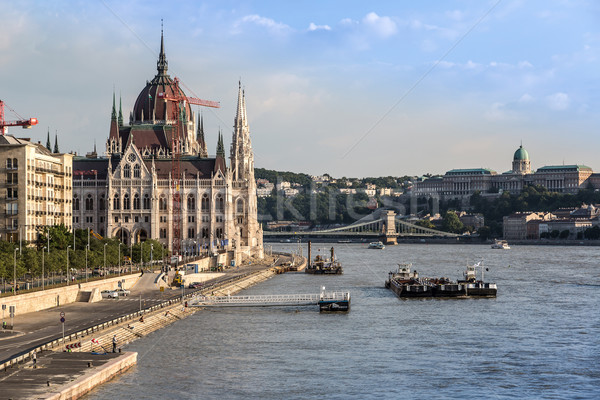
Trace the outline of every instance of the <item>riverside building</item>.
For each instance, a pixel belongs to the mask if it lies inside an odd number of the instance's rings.
[[[176,81],[169,76],[162,34],[156,77],[147,83],[138,96],[126,126],[123,121],[121,101],[117,112],[114,94],[109,133],[104,157],[100,157],[94,152],[84,157],[76,157],[73,163],[73,224],[75,228],[90,228],[103,236],[119,238],[126,245],[142,242],[149,238],[156,239],[172,251],[177,234],[175,230],[180,229],[181,253],[195,252],[200,248],[236,250],[262,256],[262,229],[257,222],[257,203],[253,153],[247,116],[245,93],[240,84],[228,167],[222,133],[218,137],[215,156],[208,156],[202,117],[195,117],[188,101],[178,108],[177,103],[167,99],[186,96]],[[173,172],[174,164],[178,165],[180,184],[180,212],[174,203]],[[174,163],[173,135],[178,136],[179,163]]]
[[[27,139],[19,138],[9,135],[0,135],[0,184],[2,188],[0,192],[0,239],[15,242],[20,240],[35,241],[47,226],[63,224],[70,230],[72,218],[72,154],[53,153],[40,143],[33,143]]]
[[[514,153],[511,170],[500,174],[493,170],[485,168],[463,169],[452,169],[442,176],[434,176],[414,184],[413,193],[417,196],[435,196],[448,199],[469,196],[476,192],[487,193],[496,193],[506,191],[513,193],[520,193],[526,185],[540,185],[551,191],[565,193],[575,193],[581,189],[589,187],[600,188],[600,174],[594,174],[591,168],[584,165],[557,165],[540,167],[537,171],[532,172],[528,153],[521,145]]]

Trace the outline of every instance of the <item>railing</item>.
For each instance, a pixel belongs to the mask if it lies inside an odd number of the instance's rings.
[[[322,301],[344,301],[349,300],[349,292],[329,292],[331,293],[309,294],[295,294],[240,296],[215,296],[199,298],[192,306],[202,307],[213,306],[266,306],[289,305],[315,305]]]

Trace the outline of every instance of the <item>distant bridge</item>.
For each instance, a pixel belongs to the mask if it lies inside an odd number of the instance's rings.
[[[386,211],[382,217],[376,220],[363,222],[359,221],[346,226],[323,230],[313,231],[279,232],[265,231],[263,236],[289,236],[292,234],[296,236],[308,236],[333,237],[348,236],[346,237],[360,236],[385,237],[386,242],[395,242],[397,237],[445,237],[449,238],[461,236],[460,235],[424,227],[398,219],[393,211]]]

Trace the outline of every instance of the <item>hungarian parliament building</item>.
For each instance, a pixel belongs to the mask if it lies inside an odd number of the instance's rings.
[[[554,165],[541,167],[533,173],[528,153],[521,145],[514,153],[511,170],[500,174],[493,170],[485,168],[463,169],[454,169],[447,172],[442,176],[435,176],[415,182],[412,191],[415,196],[434,196],[446,199],[470,196],[476,192],[485,193],[501,193],[505,191],[512,193],[519,193],[528,185],[538,185],[546,188],[550,191],[564,193],[575,193],[581,189],[590,188],[600,188],[600,174],[595,174],[590,167],[583,165]]]
[[[119,238],[124,244],[138,243],[150,238],[158,240],[171,251],[177,239],[182,252],[203,248],[235,249],[247,253],[262,252],[262,230],[257,220],[257,204],[254,159],[246,110],[245,93],[240,84],[228,165],[221,131],[216,142],[216,156],[209,157],[202,117],[193,113],[186,96],[176,80],[169,76],[162,35],[156,75],[141,91],[130,114],[128,125],[124,124],[120,100],[117,112],[114,93],[109,135],[106,144],[106,156],[100,157],[94,152],[73,159],[73,229],[90,229],[102,236]],[[180,205],[174,204],[174,190],[180,193]]]

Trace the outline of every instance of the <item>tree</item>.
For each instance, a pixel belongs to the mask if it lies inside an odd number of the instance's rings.
[[[455,211],[448,211],[443,215],[442,230],[447,232],[456,233],[462,233],[464,229],[464,226],[457,215]]]
[[[477,232],[479,236],[482,241],[487,241],[491,236],[491,231],[490,227],[486,226],[482,226],[484,227],[480,227]]]
[[[416,225],[426,228],[435,229],[435,225],[429,220],[425,219],[423,219],[415,222],[415,226]]]
[[[561,230],[559,237],[561,239],[567,239],[569,237],[570,233],[571,232],[567,229],[562,231]]]
[[[560,235],[560,231],[558,230],[554,230],[550,232],[550,237],[554,239],[555,239]]]

